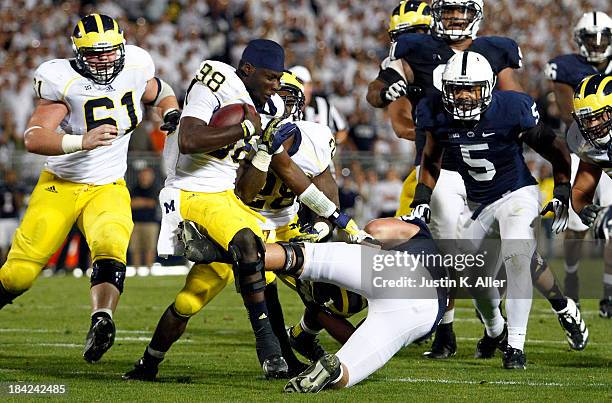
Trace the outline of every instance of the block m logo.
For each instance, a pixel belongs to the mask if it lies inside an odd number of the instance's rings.
[[[174,200],[171,200],[170,203],[168,203],[164,202],[165,214],[169,214],[172,211],[176,211],[174,203]]]

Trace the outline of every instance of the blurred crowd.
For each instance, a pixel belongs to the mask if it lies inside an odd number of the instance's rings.
[[[366,105],[365,96],[368,82],[376,77],[380,61],[388,54],[389,39],[387,29],[389,14],[399,0],[356,1],[352,0],[286,0],[282,1],[252,0],[104,0],[96,1],[0,0],[0,169],[12,166],[24,176],[38,174],[15,166],[15,151],[23,148],[22,133],[35,104],[32,82],[33,71],[42,62],[50,59],[72,57],[70,35],[80,16],[92,12],[108,14],[120,22],[128,42],[142,47],[151,53],[157,68],[156,74],[171,84],[180,100],[202,60],[209,58],[236,64],[246,43],[254,37],[267,37],[283,44],[287,53],[287,67],[298,64],[308,67],[312,74],[315,93],[326,94],[348,123],[348,135],[338,145],[337,170],[341,187],[341,198],[345,207],[354,209],[364,219],[380,216],[394,209],[396,202],[386,194],[398,194],[403,178],[412,166],[414,149],[408,142],[397,139],[383,110],[376,110]],[[562,129],[554,99],[543,73],[546,62],[555,55],[576,51],[572,36],[572,28],[583,12],[595,9],[612,14],[612,2],[605,0],[485,0],[485,16],[479,35],[503,35],[515,39],[521,47],[524,57],[520,80],[530,95],[537,99],[544,119],[555,128]],[[159,155],[163,147],[165,135],[158,130],[159,121],[150,114],[132,136],[131,150]],[[146,156],[147,164],[161,173],[159,157]],[[41,162],[35,157],[23,157],[32,159],[21,165],[27,167]],[[533,170],[539,176],[541,161]]]

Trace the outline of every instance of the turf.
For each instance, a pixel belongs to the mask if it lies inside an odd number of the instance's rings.
[[[431,361],[421,357],[429,345],[411,346],[403,350],[381,370],[362,383],[348,390],[324,392],[316,396],[286,396],[281,393],[285,381],[265,381],[258,366],[248,322],[239,297],[231,286],[191,321],[185,335],[172,349],[160,369],[160,383],[125,382],[119,378],[140,356],[150,337],[159,317],[183,283],[183,277],[130,277],[115,317],[118,329],[115,346],[96,365],[87,364],[81,357],[82,346],[89,322],[88,280],[69,277],[40,278],[32,289],[0,312],[0,401],[23,401],[34,397],[7,395],[8,383],[22,382],[66,385],[68,393],[54,398],[64,401],[154,401],[158,402],[223,401],[280,401],[419,401],[612,401],[612,395],[612,321],[597,318],[597,300],[582,300],[583,313],[592,335],[587,349],[581,352],[570,351],[560,327],[547,302],[539,299],[533,302],[526,347],[529,368],[525,371],[502,370],[500,357],[484,361],[472,358],[476,342],[483,332],[469,301],[459,301],[455,326],[459,347],[457,356],[447,361]],[[299,300],[285,287],[280,288],[288,325],[299,319],[301,312]],[[326,348],[333,351],[339,346],[324,335],[322,340]]]

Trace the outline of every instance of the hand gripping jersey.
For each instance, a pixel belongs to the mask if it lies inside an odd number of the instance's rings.
[[[409,64],[414,74],[414,84],[422,88],[424,97],[441,93],[442,85],[442,74],[448,61],[456,52],[442,39],[432,35],[413,33],[409,33],[400,36],[391,49],[390,59],[403,59]],[[466,50],[482,54],[489,62],[496,75],[506,68],[519,69],[522,65],[522,55],[519,47],[516,42],[509,38],[493,36],[477,37]],[[416,145],[417,151],[415,165],[420,165],[421,155],[425,142],[424,134],[417,131]],[[456,169],[450,156],[445,156],[443,160],[443,169]]]
[[[539,115],[533,99],[527,95],[512,91],[495,91],[493,95],[492,102],[475,126],[466,126],[463,122],[454,120],[444,109],[440,95],[425,98],[419,104],[417,110],[417,125],[421,130],[431,132],[438,144],[444,147],[444,154],[449,153],[457,163],[457,168],[465,183],[468,200],[486,205],[491,203],[508,193],[536,183],[524,161],[522,148],[521,133],[536,126],[539,120]]]
[[[330,166],[335,150],[335,143],[333,134],[328,126],[308,121],[295,121],[294,123],[299,129],[299,133],[295,136],[293,145],[287,150],[292,159],[304,172],[308,177],[312,178],[321,174]],[[287,224],[294,218],[300,206],[296,201],[296,196],[288,187],[271,169],[266,179],[265,185],[255,198],[248,205],[266,217],[266,223],[262,225],[262,230],[270,230]]]
[[[578,54],[567,54],[556,57],[549,61],[545,69],[545,73],[548,79],[555,82],[566,84],[574,88],[586,77],[600,72],[596,67],[588,62],[585,57]],[[603,73],[608,74],[612,73],[612,63],[610,60]]]
[[[143,110],[141,99],[146,87],[146,82],[154,77],[155,67],[151,57],[145,50],[128,44],[125,48],[126,59],[124,68],[111,84],[98,85],[77,72],[75,61],[67,59],[55,59],[41,64],[35,73],[34,89],[38,97],[47,100],[64,102],[70,110],[59,126],[66,134],[81,135],[103,124],[115,125],[118,129],[118,136],[110,146],[99,147],[93,150],[48,157],[45,168],[65,180],[80,183],[100,185],[111,183],[123,177],[127,167],[127,154],[130,134],[142,120]]]
[[[247,156],[246,145],[244,139],[208,153],[190,154],[179,154],[177,136],[173,136],[166,144],[164,150],[164,159],[166,163],[167,177],[164,185],[190,191],[213,193],[235,188],[236,173],[240,161]],[[235,68],[219,61],[205,60],[200,66],[188,89],[181,117],[194,117],[208,123],[211,117],[216,110],[227,105],[237,103],[245,103],[255,106],[242,80],[237,76]],[[278,108],[274,105],[282,102],[276,93],[259,112],[274,115],[278,114]]]
[[[600,167],[605,174],[612,178],[612,162],[608,150],[595,148],[587,141],[583,137],[576,123],[573,123],[567,134],[567,143],[571,152],[574,153],[583,161]]]

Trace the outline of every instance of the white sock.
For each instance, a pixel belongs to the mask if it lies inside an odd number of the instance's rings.
[[[107,309],[103,308],[102,309],[98,309],[92,312],[91,317],[98,313],[105,313],[109,315],[112,320],[113,314],[113,313],[111,309]]]
[[[445,312],[441,321],[440,324],[446,324],[453,323],[454,319],[454,315],[455,311],[454,308],[449,310],[448,310]]]
[[[522,351],[524,350],[524,346],[526,334],[526,327],[508,327],[508,344],[513,348],[518,349]]]
[[[607,285],[612,286],[612,274],[606,273],[604,273],[603,277],[603,281],[605,285]]]
[[[474,299],[473,301],[482,318],[488,336],[494,338],[500,335],[503,331],[505,321],[499,309],[499,304],[500,300],[496,298],[497,299]]]
[[[573,265],[568,265],[566,262],[565,265],[565,273],[570,274],[574,274],[578,271],[579,265],[578,263],[577,263]]]

